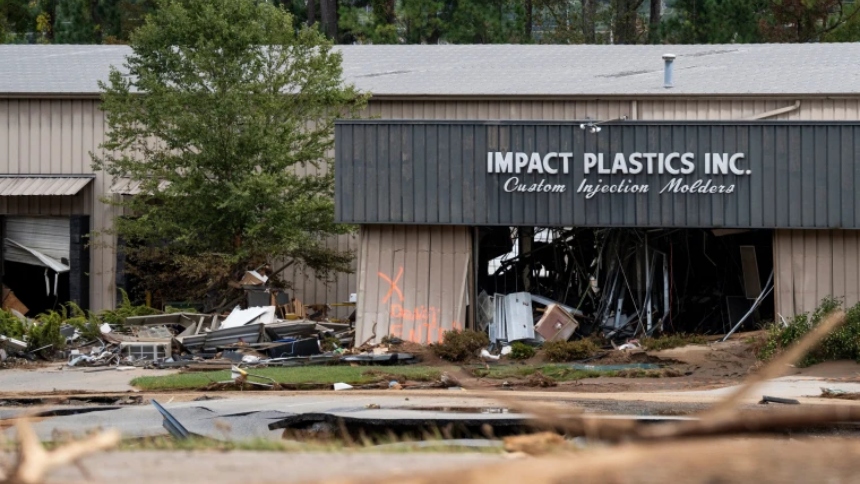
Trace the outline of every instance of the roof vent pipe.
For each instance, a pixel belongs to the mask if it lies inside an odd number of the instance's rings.
[[[676,56],[673,54],[664,54],[662,57],[664,61],[664,85],[663,87],[668,89],[673,87],[673,62]]]

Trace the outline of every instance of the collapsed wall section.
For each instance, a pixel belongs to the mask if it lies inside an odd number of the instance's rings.
[[[445,330],[464,329],[466,321],[472,245],[471,233],[468,227],[366,225],[361,227],[359,259],[356,344],[380,343],[384,337],[391,336],[415,343],[426,344],[440,341]]]

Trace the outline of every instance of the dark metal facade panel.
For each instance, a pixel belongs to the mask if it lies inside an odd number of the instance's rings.
[[[860,133],[859,122],[738,121],[734,122],[618,122],[601,125],[598,133],[580,127],[585,122],[534,122],[384,121],[340,121],[336,127],[336,216],[339,223],[378,224],[639,227],[813,228],[860,228],[860,192],[853,189],[860,184],[860,143],[854,142]],[[512,152],[544,157],[549,153],[571,153],[567,173],[563,173],[561,157],[550,158],[549,168],[558,170],[556,174],[523,168],[518,172],[490,172],[487,154],[499,152],[503,157]],[[692,153],[693,172],[674,175],[658,169],[659,155]],[[621,153],[624,167],[634,168],[631,153],[655,153],[653,170],[626,174],[613,161]],[[708,174],[705,167],[716,152],[722,158],[738,153],[744,154],[731,171]],[[586,155],[603,156],[603,167],[615,171],[601,175],[594,166],[586,173]],[[610,190],[640,186],[640,192],[586,194],[590,188],[605,186]],[[732,193],[684,193],[682,187],[722,187]],[[514,183],[542,188],[532,192],[510,191]],[[676,154],[671,165],[672,171],[684,166]],[[553,192],[541,191],[549,184]]]

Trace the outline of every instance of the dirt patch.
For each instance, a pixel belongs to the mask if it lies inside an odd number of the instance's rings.
[[[841,379],[855,377],[860,377],[860,364],[854,361],[843,361],[833,361],[825,362],[805,368],[799,368],[793,373],[800,376],[827,378],[836,378]]]
[[[544,388],[553,387],[557,386],[557,382],[550,377],[543,375],[542,371],[537,371],[526,379],[525,385],[527,386]]]
[[[676,363],[676,361],[666,358],[657,357],[643,350],[611,350],[605,352],[600,356],[594,359],[588,361],[588,364],[597,365],[631,364],[638,363],[652,363],[657,364]]]
[[[690,345],[682,347],[648,353],[649,356],[670,361],[677,365],[686,367],[698,377],[707,379],[718,378],[742,378],[759,364],[751,350],[752,343],[745,339],[734,339],[723,342],[715,342],[705,345]]]
[[[820,397],[822,398],[835,399],[855,401],[860,400],[860,393],[854,392],[845,392],[837,391],[824,388]]]

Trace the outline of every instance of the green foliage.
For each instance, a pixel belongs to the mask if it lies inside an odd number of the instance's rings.
[[[664,334],[657,337],[645,338],[641,339],[641,344],[644,349],[651,351],[658,351],[695,344],[705,344],[706,340],[702,335],[678,333],[672,334]]]
[[[848,9],[844,16],[844,22],[824,34],[824,40],[828,42],[853,42],[860,41],[860,2],[854,2]]]
[[[251,373],[274,379],[278,384],[297,385],[328,385],[339,382],[355,385],[372,383],[382,380],[377,371],[360,367],[338,366],[308,366],[304,367],[280,368],[256,368]],[[214,382],[230,380],[230,370],[222,371],[183,373],[170,375],[141,377],[134,379],[130,384],[146,391],[179,390],[202,389]],[[440,369],[418,366],[411,366],[386,368],[386,380],[403,378],[414,381],[433,381],[440,377]]]
[[[580,360],[588,358],[599,352],[601,348],[591,339],[582,339],[574,341],[556,341],[548,342],[543,345],[543,350],[548,360],[554,362],[566,362]]]
[[[818,307],[810,314],[800,314],[787,321],[787,325],[772,323],[767,326],[767,338],[757,355],[759,359],[768,361],[801,338],[824,320],[827,315],[843,306],[841,301],[835,298],[829,297],[822,300]],[[854,306],[846,310],[846,321],[841,327],[831,333],[818,345],[809,352],[800,362],[800,366],[808,366],[825,361],[847,359],[860,361],[860,302]]]
[[[44,350],[50,352],[57,350],[62,350],[65,346],[65,339],[60,333],[60,328],[66,319],[65,310],[63,312],[51,311],[38,315],[35,324],[31,326],[27,336],[28,350],[34,350],[48,345],[52,345],[52,349]]]
[[[254,261],[291,258],[314,269],[321,278],[333,271],[349,271],[352,255],[326,246],[327,237],[350,230],[334,222],[334,183],[331,157],[334,119],[354,116],[365,104],[367,98],[342,82],[341,56],[318,30],[296,26],[293,17],[284,9],[256,0],[160,0],[157,9],[130,38],[129,75],[114,69],[101,87],[108,132],[99,154],[93,154],[93,168],[114,177],[124,177],[141,183],[141,194],[119,201],[103,200],[123,207],[137,216],[116,219],[115,232],[128,241],[129,265],[169,261],[162,269],[174,274],[200,277],[194,261],[208,255],[222,262],[219,273],[243,270]],[[140,271],[136,275],[144,279],[160,271],[153,265],[154,271]],[[150,280],[149,289],[164,289],[158,280]],[[171,291],[171,298],[186,298]]]
[[[483,367],[471,369],[471,373],[475,376],[480,378],[501,379],[514,379],[527,378],[537,375],[557,381],[574,381],[587,378],[594,378],[602,376],[613,376],[613,372],[609,372],[586,370],[577,370],[565,365],[501,365],[499,366]]]
[[[661,36],[666,42],[687,44],[696,43],[706,44],[713,43],[753,43],[762,41],[759,23],[766,11],[769,0],[678,0],[673,7],[674,14],[664,19]]]
[[[443,342],[431,345],[433,352],[438,356],[448,361],[457,362],[465,361],[476,356],[477,351],[489,345],[489,338],[486,333],[467,329],[460,331],[457,330],[447,331],[443,334]]]
[[[527,344],[520,341],[516,341],[511,344],[511,349],[510,358],[516,360],[525,360],[530,358],[535,355],[536,351],[532,346]]]
[[[69,302],[58,311],[51,310],[36,316],[34,323],[30,324],[24,323],[10,312],[0,310],[0,335],[6,336],[26,341],[30,351],[52,344],[52,349],[44,349],[45,355],[57,350],[62,350],[65,346],[65,338],[60,334],[60,329],[65,323],[77,329],[84,341],[90,341],[101,337],[100,325],[106,322],[113,324],[121,324],[126,317],[157,314],[161,312],[149,307],[132,305],[127,296],[123,292],[123,303],[116,310],[97,313],[87,312],[73,302]]]
[[[27,328],[21,320],[11,312],[1,309],[0,310],[0,335],[6,336],[11,338],[22,339],[26,333]]]
[[[160,314],[159,310],[143,305],[133,305],[125,291],[121,289],[122,302],[115,310],[105,310],[98,315],[98,320],[112,324],[119,325],[123,323],[126,318],[130,317]]]
[[[325,336],[320,342],[320,344],[322,351],[333,351],[339,348],[341,344],[339,339],[333,336]]]
[[[345,43],[402,44],[438,43],[442,41],[453,43],[513,43],[529,41],[524,35],[522,2],[507,0],[414,0],[406,1],[384,0],[359,0],[340,6],[339,13],[340,40]]]

